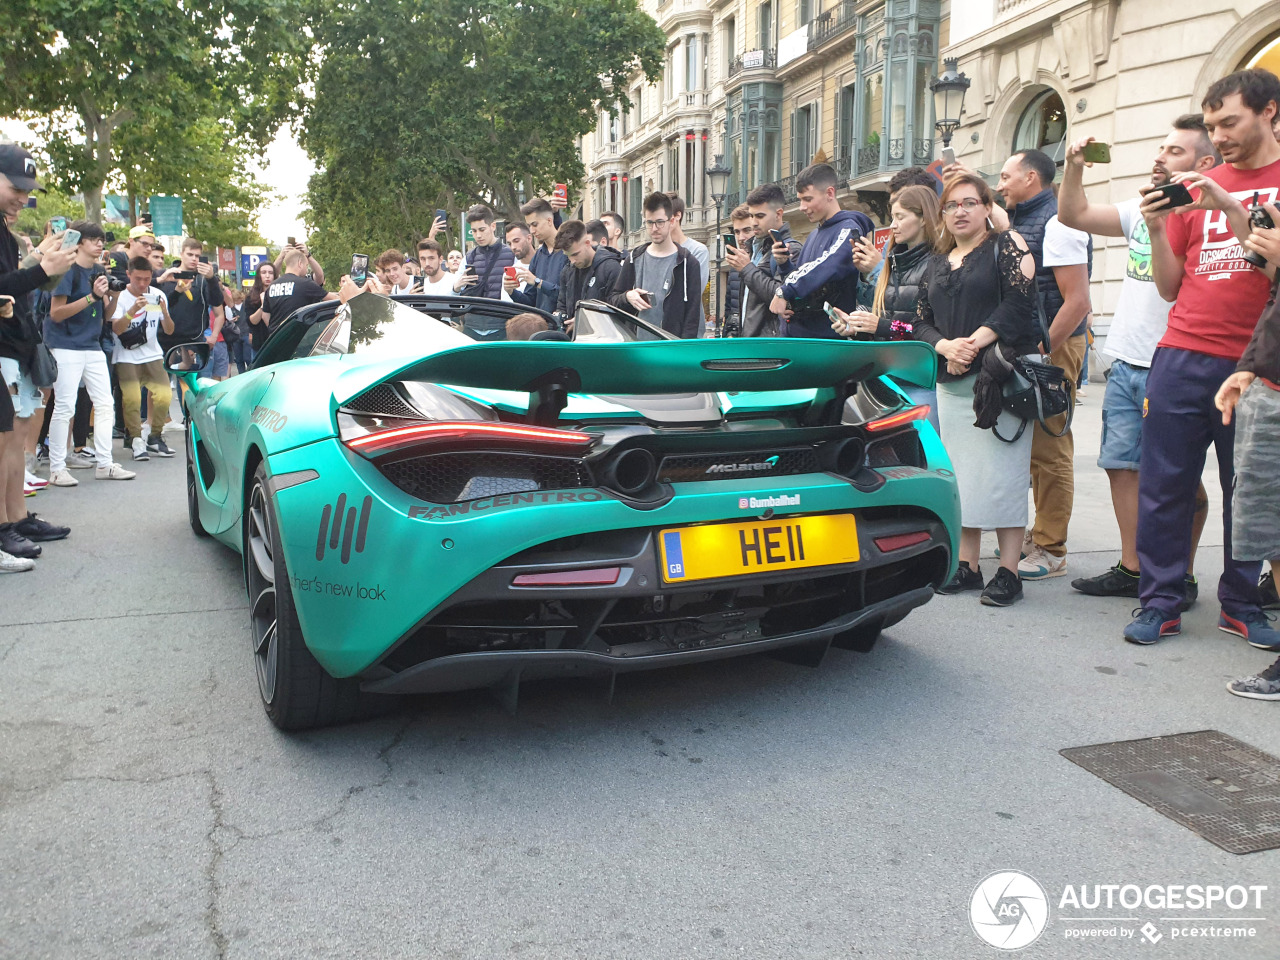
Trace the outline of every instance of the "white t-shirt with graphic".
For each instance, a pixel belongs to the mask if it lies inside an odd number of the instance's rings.
[[[158,331],[163,315],[159,302],[165,295],[160,290],[151,286],[147,292],[156,302],[147,304],[143,311],[133,320],[131,325],[145,324],[147,332],[147,339],[145,343],[133,348],[123,348],[117,335],[113,332],[114,348],[112,354],[112,363],[140,364],[163,359],[163,351],[158,341]],[[115,320],[127,315],[139,299],[127,288],[119,294],[116,309],[111,319]]]
[[[1136,197],[1117,205],[1123,232],[1128,239],[1128,254],[1125,274],[1109,331],[1102,350],[1110,356],[1135,366],[1150,367],[1155,349],[1165,332],[1171,304],[1160,296],[1155,284],[1151,262],[1151,244],[1147,223],[1139,211],[1140,199]]]

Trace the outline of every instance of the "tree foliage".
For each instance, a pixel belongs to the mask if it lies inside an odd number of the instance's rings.
[[[473,202],[488,202],[508,218],[517,217],[521,198],[548,193],[555,182],[580,183],[583,175],[577,140],[595,128],[600,111],[630,106],[625,94],[631,77],[639,70],[652,82],[660,75],[666,37],[633,0],[383,0],[376,4],[344,0],[328,8],[315,30],[324,55],[300,132],[301,142],[320,168],[308,187],[313,246],[328,269],[346,270],[345,258],[354,250],[373,253],[390,243],[411,247],[431,223],[436,207],[456,213]]]
[[[51,160],[55,179],[67,190],[84,194],[90,218],[100,217],[102,186],[121,163],[117,146],[123,128],[132,123],[161,132],[150,148],[158,151],[192,136],[188,130],[199,118],[220,117],[251,128],[266,139],[297,103],[300,80],[312,41],[297,25],[305,21],[303,0],[145,0],[8,0],[0,25],[0,114],[43,121],[43,148]]]

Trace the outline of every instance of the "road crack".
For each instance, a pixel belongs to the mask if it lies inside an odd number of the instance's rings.
[[[208,890],[208,898],[204,916],[205,925],[215,948],[215,953],[219,960],[225,960],[228,943],[227,937],[222,928],[222,910],[221,906],[222,888],[218,875],[225,853],[221,834],[227,828],[223,807],[223,793],[212,770],[202,770],[209,786],[212,823],[206,837],[210,850],[209,859],[203,872]]]

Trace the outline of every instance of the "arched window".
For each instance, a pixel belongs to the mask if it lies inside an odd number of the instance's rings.
[[[1254,50],[1242,65],[1242,69],[1255,68],[1264,68],[1280,76],[1280,33],[1276,33]]]
[[[1066,108],[1057,92],[1048,89],[1035,97],[1019,118],[1013,141],[1013,153],[1031,149],[1039,149],[1046,153],[1061,167],[1064,159],[1067,133]]]

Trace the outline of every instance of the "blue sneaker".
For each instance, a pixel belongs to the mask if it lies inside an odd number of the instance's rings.
[[[1271,651],[1280,651],[1280,632],[1272,625],[1271,618],[1258,609],[1238,618],[1232,617],[1224,611],[1219,615],[1218,628],[1224,632],[1244,638],[1252,646],[1259,649]]]
[[[1164,637],[1179,634],[1181,621],[1178,615],[1169,616],[1153,606],[1134,610],[1133,619],[1123,632],[1124,639],[1129,642],[1142,645],[1153,645]]]

